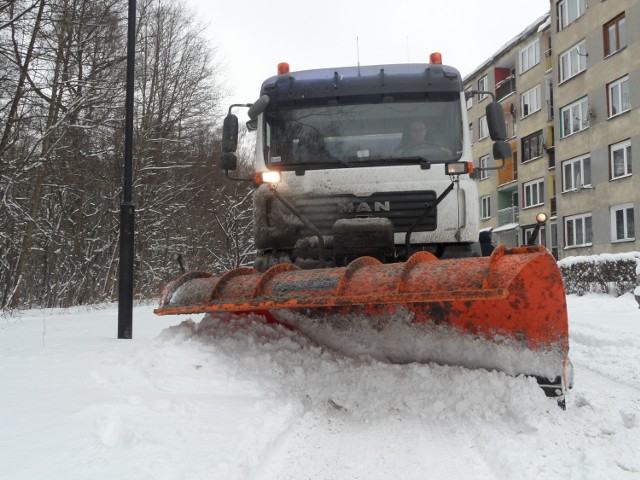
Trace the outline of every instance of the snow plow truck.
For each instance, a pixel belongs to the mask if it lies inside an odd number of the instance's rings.
[[[221,168],[230,179],[237,166],[238,118],[231,110],[248,106],[248,129],[257,132],[254,171],[254,234],[256,257],[253,268],[239,267],[217,277],[207,271],[188,271],[164,287],[160,307],[154,311],[159,315],[225,312],[263,314],[266,319],[303,332],[316,342],[356,355],[367,355],[390,362],[433,362],[535,377],[548,396],[556,397],[561,405],[572,382],[572,368],[568,356],[568,324],[564,286],[555,260],[542,245],[497,246],[490,256],[482,256],[479,245],[479,209],[466,107],[468,95],[493,96],[492,92],[464,92],[461,76],[456,69],[442,64],[440,54],[431,54],[430,63],[348,67],[292,72],[287,63],[278,64],[278,74],[264,81],[257,102],[231,106],[223,126]],[[497,169],[510,157],[502,105],[487,98],[486,116]]]

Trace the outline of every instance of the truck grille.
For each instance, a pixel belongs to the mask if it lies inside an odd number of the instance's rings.
[[[412,192],[381,192],[368,196],[360,197],[352,194],[340,195],[331,198],[325,197],[302,197],[294,199],[293,203],[297,210],[301,213],[324,234],[330,234],[335,220],[372,217],[377,218],[388,218],[392,223],[394,232],[404,232],[425,212],[425,204],[435,202],[436,196],[435,191],[414,191]],[[437,226],[437,208],[434,208],[413,231],[434,231]]]

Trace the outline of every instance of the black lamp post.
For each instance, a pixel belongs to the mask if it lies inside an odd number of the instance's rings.
[[[121,206],[119,281],[118,332],[118,339],[132,339],[133,283],[134,245],[134,230],[135,206],[132,202],[133,152],[133,129],[134,95],[135,40],[136,0],[129,0],[128,7],[128,30],[126,84],[125,124],[124,177],[123,202]]]

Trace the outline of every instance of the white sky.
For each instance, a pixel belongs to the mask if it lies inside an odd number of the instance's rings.
[[[389,2],[378,0],[330,0],[307,2],[300,0],[230,0],[223,2],[208,0],[187,0],[202,21],[209,24],[208,33],[224,66],[224,77],[231,94],[227,103],[246,103],[256,101],[263,80],[276,74],[278,62],[288,62],[293,70],[356,65],[358,61],[358,42],[360,65],[370,65],[390,63],[428,62],[430,52],[439,51],[443,56],[443,63],[456,67],[463,76],[470,73],[515,36],[549,10],[549,0],[400,0]]]

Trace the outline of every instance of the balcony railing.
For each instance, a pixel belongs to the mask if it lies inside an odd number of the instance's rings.
[[[519,223],[519,208],[516,206],[512,206],[514,207],[505,208],[498,211],[498,216],[499,226],[515,223]]]
[[[498,186],[505,184],[515,181],[518,177],[517,170],[517,163],[513,161],[513,158],[509,158],[511,159],[506,160],[505,164],[498,172]]]
[[[501,81],[496,84],[495,94],[498,101],[503,98],[515,92],[516,90],[516,83],[515,76],[511,75],[510,76]]]

